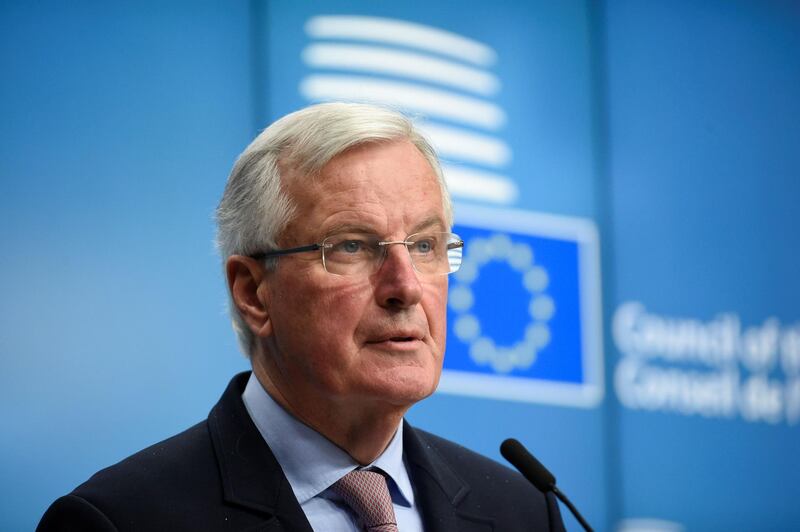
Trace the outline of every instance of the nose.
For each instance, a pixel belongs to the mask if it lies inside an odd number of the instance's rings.
[[[386,308],[407,308],[417,304],[421,300],[423,289],[417,273],[412,264],[410,255],[405,245],[388,245],[385,250],[386,255],[380,268],[374,276],[375,296],[379,305]]]

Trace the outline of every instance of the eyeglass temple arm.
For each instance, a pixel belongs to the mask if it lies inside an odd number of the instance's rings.
[[[303,252],[320,250],[322,248],[322,244],[312,244],[305,246],[285,249],[281,249],[258,253],[250,256],[254,259],[260,259]]]

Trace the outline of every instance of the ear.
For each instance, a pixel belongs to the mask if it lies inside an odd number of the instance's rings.
[[[240,314],[255,335],[259,337],[266,337],[272,334],[272,330],[269,309],[270,292],[267,283],[263,282],[266,274],[264,267],[257,261],[249,257],[237,255],[231,255],[226,262],[226,273],[232,301]]]

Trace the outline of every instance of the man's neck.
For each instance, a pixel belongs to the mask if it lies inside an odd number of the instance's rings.
[[[362,465],[370,464],[385,450],[395,433],[407,409],[387,404],[367,404],[351,405],[313,399],[309,400],[288,397],[270,377],[265,367],[253,359],[253,372],[266,392],[283,408],[296,418],[322,435],[349,454],[357,462]]]

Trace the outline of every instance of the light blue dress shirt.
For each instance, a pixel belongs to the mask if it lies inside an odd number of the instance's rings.
[[[251,418],[274,454],[294,492],[296,498],[314,530],[328,532],[359,532],[356,516],[330,487],[343,476],[360,466],[351,456],[326,438],[291,415],[270,397],[252,373],[241,397]],[[420,514],[414,499],[413,489],[403,458],[403,427],[401,423],[385,451],[368,467],[381,469],[388,476],[387,480],[400,532],[421,532],[423,528]]]

